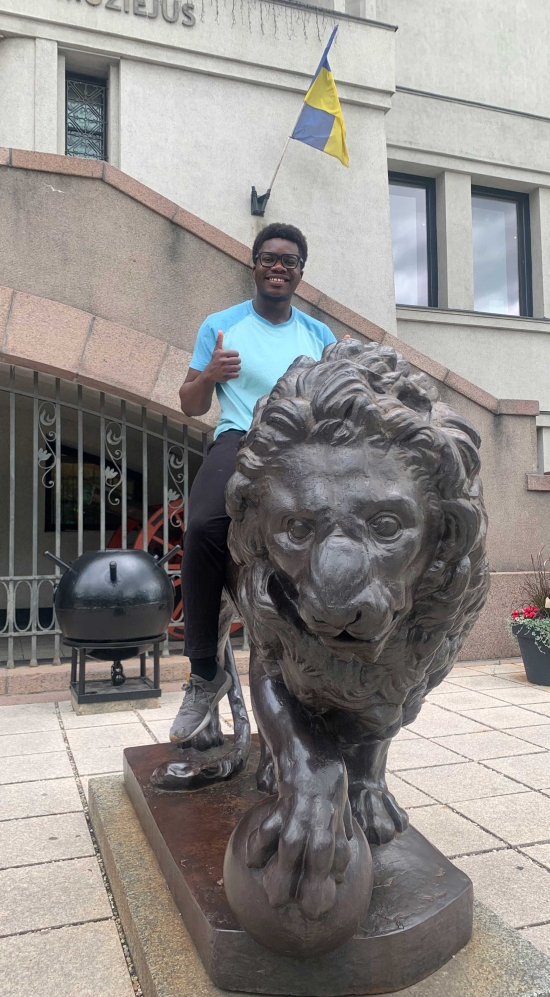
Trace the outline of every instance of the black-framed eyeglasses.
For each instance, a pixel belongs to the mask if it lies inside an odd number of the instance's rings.
[[[295,254],[291,254],[287,253],[279,254],[268,252],[262,252],[257,255],[255,262],[259,261],[262,267],[269,268],[274,266],[279,260],[285,269],[295,269],[304,262],[302,258]]]

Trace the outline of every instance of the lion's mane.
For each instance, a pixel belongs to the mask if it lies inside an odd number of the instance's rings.
[[[347,339],[326,347],[319,362],[300,356],[268,395],[258,401],[250,429],[239,450],[235,472],[226,489],[227,508],[232,520],[228,544],[240,577],[232,592],[266,662],[279,660],[286,684],[311,708],[318,709],[332,705],[363,713],[372,711],[372,730],[386,736],[402,722],[411,722],[417,714],[425,692],[443,680],[485,602],[488,588],[488,571],[485,553],[486,517],[479,474],[479,435],[467,420],[437,400],[437,391],[425,375],[411,373],[408,363],[391,347]],[[412,611],[380,661],[368,667],[368,679],[363,662],[338,659],[313,636],[305,635],[299,623],[278,615],[273,594],[273,571],[264,542],[261,491],[264,469],[283,463],[286,454],[299,444],[313,442],[336,446],[366,441],[386,452],[395,447],[414,475],[423,479],[426,495],[441,525],[432,563],[415,588]],[[316,698],[311,667],[304,664],[304,643],[318,642],[318,669],[324,684],[323,703]],[[283,659],[294,664],[285,669]]]

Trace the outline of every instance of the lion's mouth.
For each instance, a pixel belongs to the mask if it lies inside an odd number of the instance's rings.
[[[326,643],[350,644],[373,645],[378,643],[383,639],[380,636],[368,639],[363,637],[357,637],[353,635],[346,630],[335,635],[319,634],[320,638]]]

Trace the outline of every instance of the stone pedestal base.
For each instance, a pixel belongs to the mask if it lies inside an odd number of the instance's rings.
[[[144,997],[224,997],[224,993],[209,979],[173,900],[124,787],[122,775],[93,777],[89,784],[90,814]],[[399,993],[399,997],[550,997],[550,960],[480,903],[474,902],[473,939],[442,968],[420,983]],[[181,826],[181,835],[186,835],[186,828]]]
[[[254,744],[246,772],[230,780],[196,792],[166,793],[154,788],[149,781],[152,770],[178,753],[177,746],[163,744],[125,749],[125,786],[176,904],[212,980],[223,989],[250,993],[307,997],[338,997],[389,992],[413,985],[441,967],[470,940],[472,927],[472,886],[468,877],[457,869],[412,827],[388,845],[373,848],[374,888],[368,914],[354,937],[333,951],[303,960],[278,955],[255,942],[240,926],[227,901],[223,885],[223,860],[229,836],[243,814],[261,797],[254,784],[259,749]]]

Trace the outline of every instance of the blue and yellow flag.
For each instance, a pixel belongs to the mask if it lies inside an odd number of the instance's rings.
[[[337,25],[333,30],[309,89],[304,101],[304,106],[291,137],[339,159],[345,167],[349,167],[349,158],[346,143],[346,132],[342,113],[334,78],[328,62],[328,54],[338,29]]]

